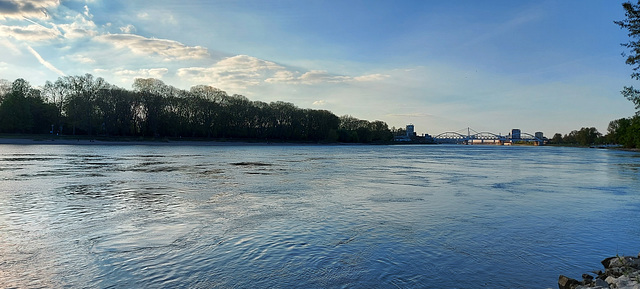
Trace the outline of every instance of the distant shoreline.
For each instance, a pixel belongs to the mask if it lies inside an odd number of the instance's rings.
[[[134,139],[104,138],[100,137],[96,138],[89,138],[86,136],[81,136],[76,138],[69,136],[60,137],[54,136],[36,136],[32,137],[24,136],[4,136],[0,135],[0,145],[108,145],[147,146],[324,146],[347,145],[364,145],[359,143],[326,143],[304,142],[268,141],[255,140],[219,139],[221,140],[211,139],[198,140],[190,139],[146,139],[138,140]]]
[[[428,144],[405,143],[334,143],[312,142],[301,142],[277,140],[273,141],[250,139],[191,139],[187,138],[183,139],[131,139],[124,137],[102,137],[90,138],[86,136],[60,136],[38,135],[31,136],[25,135],[0,135],[0,145],[103,145],[107,146],[111,145],[115,146],[120,145],[125,146],[348,146],[371,145],[426,145]],[[634,148],[610,147],[608,148],[598,148],[603,149],[625,151],[640,153],[640,149]],[[549,145],[557,147],[566,147],[562,145]],[[571,147],[581,147],[579,146],[568,146]],[[590,148],[586,146],[582,148]]]
[[[74,140],[66,139],[26,139],[4,138],[0,138],[0,144],[7,145],[129,145],[136,146],[134,145],[155,146],[230,146],[265,145],[269,145],[266,143],[230,142],[210,141],[147,141],[149,140],[141,141],[108,141],[100,140],[78,139]]]

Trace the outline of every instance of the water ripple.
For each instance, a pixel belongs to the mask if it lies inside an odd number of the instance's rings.
[[[578,275],[595,267],[601,258],[619,252],[636,255],[640,226],[631,217],[639,211],[636,191],[640,159],[625,152],[583,150],[568,148],[478,148],[462,146],[334,146],[170,147],[118,146],[1,146],[0,155],[0,287],[37,288],[256,288],[417,288],[481,287],[490,288],[530,287],[532,271],[542,287],[554,287],[558,274]]]

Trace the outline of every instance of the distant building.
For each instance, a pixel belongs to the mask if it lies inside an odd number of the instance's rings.
[[[413,124],[410,124],[406,126],[406,136],[412,138],[410,137],[415,137],[416,135]]]
[[[434,143],[433,139],[430,135],[426,134],[420,136],[419,137],[415,131],[415,128],[413,124],[410,124],[406,126],[406,133],[403,135],[397,135],[394,137],[394,141],[399,142],[421,143],[423,144],[426,143]]]
[[[544,140],[544,136],[543,132],[535,132],[535,137],[541,140]]]
[[[521,139],[521,130],[519,129],[512,129],[511,135],[511,139],[513,139],[517,140]]]

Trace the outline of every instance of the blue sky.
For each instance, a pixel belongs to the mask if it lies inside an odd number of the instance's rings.
[[[162,0],[0,0],[0,79],[24,78],[36,87],[61,76],[90,73],[118,86],[129,88],[136,77],[154,77],[179,88],[188,89],[195,84],[208,84],[234,94],[243,94],[252,100],[291,102],[302,108],[328,109],[338,115],[349,114],[362,119],[386,121],[390,126],[401,127],[413,122],[418,133],[436,134],[468,128],[505,134],[515,127],[530,133],[542,130],[547,136],[592,126],[605,133],[609,121],[633,115],[634,106],[620,95],[621,87],[635,84],[630,77],[631,67],[624,64],[623,49],[619,44],[627,41],[627,34],[612,22],[625,17],[620,1],[603,0],[481,1],[370,1],[348,0],[260,1],[227,0],[219,1],[191,0],[176,1]]]

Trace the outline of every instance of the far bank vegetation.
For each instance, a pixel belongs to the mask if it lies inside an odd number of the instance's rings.
[[[109,84],[102,78],[88,74],[80,76],[67,76],[58,78],[55,82],[47,81],[43,87],[35,88],[22,78],[12,82],[0,80],[0,133],[122,137],[169,138],[240,139],[269,141],[370,143],[391,141],[393,135],[385,122],[361,120],[348,115],[338,117],[328,110],[302,109],[291,103],[278,101],[269,103],[252,101],[241,95],[229,95],[224,91],[205,85],[197,85],[188,90],[182,90],[166,84],[157,79],[135,79],[132,91]]]
[[[640,148],[640,117],[636,115],[636,116],[614,120],[609,123],[606,136],[599,132],[593,127],[584,127],[579,130],[574,130],[569,133],[564,135],[557,133],[549,140],[549,144],[583,146],[598,145],[615,144],[620,145],[626,148]]]

